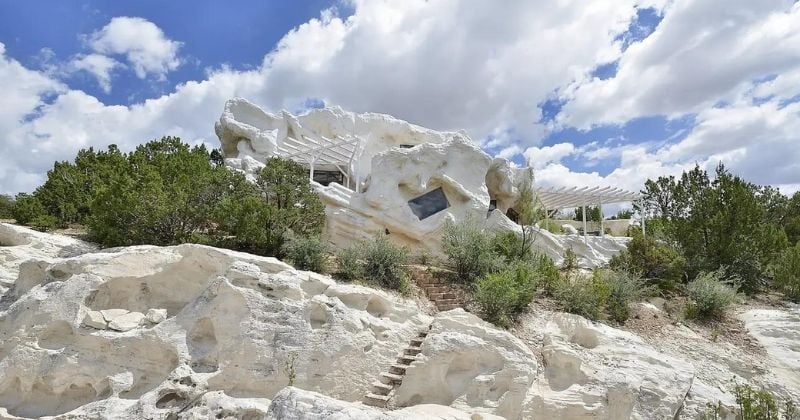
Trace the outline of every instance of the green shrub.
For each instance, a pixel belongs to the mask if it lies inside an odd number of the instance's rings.
[[[642,298],[652,292],[652,288],[647,286],[643,280],[634,274],[601,269],[595,271],[594,275],[599,278],[594,281],[605,283],[609,290],[606,302],[606,311],[610,319],[622,323],[626,321],[630,315],[630,309],[629,305],[634,301]]]
[[[349,248],[341,251],[337,255],[337,275],[341,278],[348,280],[360,280],[366,283],[404,292],[408,292],[408,274],[405,266],[409,260],[409,255],[406,249],[392,244],[386,235],[379,235],[371,240],[358,242]]]
[[[793,247],[787,248],[776,260],[770,267],[770,272],[778,289],[782,291],[787,299],[800,303],[800,242]]]
[[[32,221],[46,214],[45,211],[40,201],[35,196],[23,193],[19,193],[16,197],[12,211],[12,215],[16,222],[22,225],[30,225]]]
[[[686,314],[688,318],[703,319],[719,319],[724,317],[726,309],[731,305],[736,302],[738,286],[735,284],[737,279],[731,279],[724,281],[724,271],[722,269],[712,272],[702,272],[691,282],[687,284],[686,289],[688,295],[691,300],[687,308]],[[732,283],[731,285],[725,283]]]
[[[447,258],[446,265],[455,272],[458,277],[458,281],[471,284],[477,279],[485,274],[496,270],[502,263],[502,258],[493,251],[492,237],[486,233],[471,221],[467,221],[457,224],[448,222],[445,227],[442,242],[442,249]]]
[[[544,229],[554,234],[562,234],[563,232],[561,225],[558,221],[551,219],[544,219],[539,222],[540,228]]]
[[[547,294],[552,296],[555,292],[557,286],[561,276],[560,272],[554,261],[548,256],[544,254],[537,254],[532,259],[532,261],[535,266],[538,284]]]
[[[565,250],[563,257],[562,266],[561,268],[566,271],[572,271],[578,268],[578,259],[576,254],[573,249],[570,247]]]
[[[520,305],[520,301],[517,280],[514,272],[510,271],[500,271],[502,272],[490,273],[481,278],[477,281],[473,298],[479,309],[481,315],[483,319],[496,325],[503,327],[508,327],[511,323]]]
[[[678,250],[649,236],[645,237],[639,234],[634,234],[626,249],[611,258],[609,265],[614,271],[624,271],[641,276],[652,283],[658,284],[661,289],[671,290],[682,281],[686,266],[686,261]]]
[[[525,249],[522,236],[516,232],[512,231],[505,231],[496,234],[491,239],[491,250],[498,256],[503,258],[505,262],[510,262],[522,259],[526,259],[531,254],[523,255],[519,254],[521,249]]]
[[[56,228],[58,220],[55,216],[50,215],[46,214],[41,215],[37,216],[29,222],[29,226],[35,229],[43,232],[51,230]]]
[[[594,276],[590,278],[578,274],[570,276],[564,276],[558,283],[554,295],[562,310],[585,317],[592,320],[599,320],[607,300],[611,292],[609,285],[598,278]]]
[[[734,393],[738,410],[737,415],[737,419],[746,420],[779,420],[779,412],[776,401],[773,395],[765,390],[755,390],[751,387],[747,385],[736,385],[734,389]]]
[[[322,273],[326,271],[328,246],[320,237],[316,236],[303,237],[303,236],[290,235],[284,245],[284,253],[288,261],[297,269],[317,272]]]
[[[355,245],[354,245],[347,248],[341,249],[336,253],[336,266],[335,277],[341,280],[350,281],[358,280],[364,277],[362,266],[359,262],[359,248]]]
[[[0,219],[6,219],[13,218],[13,214],[14,200],[11,196],[7,195],[0,194]]]

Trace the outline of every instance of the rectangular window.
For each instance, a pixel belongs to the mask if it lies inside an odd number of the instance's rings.
[[[449,207],[450,204],[441,187],[439,187],[420,196],[409,201],[408,204],[414,214],[421,220],[425,219]]]

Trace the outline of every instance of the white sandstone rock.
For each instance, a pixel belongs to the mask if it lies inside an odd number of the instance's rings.
[[[163,322],[167,317],[167,309],[149,309],[145,316],[146,320],[151,323],[156,324]]]
[[[14,285],[14,294],[19,296],[35,285],[29,282],[36,282],[47,281],[42,268],[45,261],[51,261],[60,257],[68,257],[78,255],[96,250],[96,246],[79,240],[64,236],[47,234],[23,227],[0,222],[0,298]],[[28,282],[15,285],[20,271],[30,272],[25,278]],[[58,280],[55,276],[51,276],[49,280]],[[29,261],[35,259],[40,261]]]
[[[461,410],[493,414],[509,418],[519,418],[527,392],[538,374],[537,362],[533,353],[518,339],[509,333],[498,329],[461,309],[438,313],[433,323],[432,328],[422,345],[422,352],[407,370],[402,383],[396,390],[396,403],[399,407],[420,404],[447,405]]]
[[[272,420],[297,419],[320,420],[330,419],[367,420],[402,420],[409,419],[432,420],[500,420],[504,417],[471,411],[463,411],[450,407],[432,404],[424,404],[392,411],[383,411],[367,406],[337,400],[318,393],[307,391],[292,387],[287,387],[277,394],[270,405],[266,418]]]
[[[286,362],[294,358],[295,385],[346,401],[360,401],[378,376],[394,362],[397,350],[429,325],[432,318],[421,313],[415,303],[392,294],[354,285],[341,285],[322,275],[298,271],[275,259],[197,245],[182,245],[171,247],[137,246],[42,262],[42,272],[67,273],[61,281],[47,283],[31,281],[32,288],[0,309],[0,406],[12,416],[33,417],[69,414],[82,418],[163,418],[207,392],[223,392],[239,404],[250,398],[269,399],[288,384]],[[99,312],[110,328],[128,332],[99,331],[81,326],[88,311]],[[166,309],[168,318],[157,324],[140,325],[149,309]]]
[[[558,313],[548,313],[524,328],[539,330],[542,337],[542,351],[545,367],[535,386],[531,388],[523,412],[523,418],[577,418],[634,419],[675,418],[682,408],[687,394],[691,388],[695,372],[691,363],[657,351],[634,334],[591,322],[577,315]]]
[[[103,330],[107,328],[107,322],[105,318],[100,311],[93,311],[89,310],[86,314],[83,319],[82,324],[89,327]]]
[[[143,320],[145,319],[145,315],[139,312],[128,312],[128,313],[111,318],[108,323],[108,328],[112,330],[123,332],[131,330],[141,325]]]
[[[565,234],[575,235],[578,234],[578,230],[573,226],[570,224],[562,224],[561,227]]]
[[[286,112],[274,116],[242,98],[228,100],[216,128],[228,167],[244,172],[251,180],[269,156],[295,154],[304,143],[319,149],[320,145],[331,147],[332,142],[358,140],[356,149],[334,147],[333,154],[343,160],[338,166],[322,161],[315,166],[315,173],[344,171],[348,174],[340,183],[332,182],[326,186],[311,182],[326,206],[326,236],[335,246],[349,246],[353,241],[370,238],[379,233],[389,232],[389,237],[396,242],[421,251],[441,255],[441,238],[446,221],[472,220],[488,230],[521,232],[521,228],[506,215],[518,204],[520,183],[532,180],[532,169],[519,167],[506,159],[493,158],[483,151],[464,133],[434,131],[382,114],[355,114],[336,108],[312,110],[304,115],[294,116]],[[574,235],[556,235],[539,228],[534,246],[560,263],[566,248],[572,248],[581,266],[589,268],[607,263],[611,256],[625,248],[628,238],[606,236],[585,238]],[[411,201],[429,193],[435,194],[429,202],[412,207]]]

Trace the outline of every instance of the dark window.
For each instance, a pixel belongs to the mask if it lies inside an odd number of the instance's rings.
[[[516,223],[518,223],[519,219],[519,213],[515,210],[513,208],[509,208],[506,213],[506,216],[512,221]]]
[[[324,186],[326,186],[333,182],[343,184],[343,174],[338,171],[323,171],[315,170],[313,180],[319,183]]]
[[[497,207],[497,200],[490,200],[489,205],[489,206],[488,210],[491,211],[495,210]]]
[[[450,205],[441,187],[440,187],[413,199],[408,202],[410,208],[419,219],[422,220],[449,207]]]
[[[416,145],[404,144],[400,144],[399,147],[402,148],[411,148],[415,146]]]

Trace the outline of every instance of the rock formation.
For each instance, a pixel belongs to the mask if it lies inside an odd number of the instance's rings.
[[[323,275],[299,271],[275,259],[197,245],[165,247],[141,246],[98,251],[87,244],[10,225],[1,225],[5,254],[18,258],[0,260],[2,272],[18,277],[0,300],[0,419],[51,417],[59,419],[205,419],[209,418],[252,419],[394,419],[597,418],[606,419],[699,418],[709,403],[721,402],[729,420],[734,406],[731,388],[735,382],[769,390],[778,396],[800,399],[800,375],[797,363],[800,344],[800,307],[746,310],[738,315],[743,321],[742,334],[754,350],[704,337],[686,326],[663,322],[652,336],[642,336],[568,314],[539,310],[527,315],[515,333],[493,327],[461,309],[426,315],[415,300],[357,285],[340,284]],[[376,379],[421,331],[427,332],[415,358],[391,396],[392,411],[370,407],[360,403]],[[639,321],[664,319],[655,305],[643,305],[634,319]]]
[[[381,114],[356,114],[337,108],[313,110],[304,115],[294,116],[284,111],[279,115],[272,115],[243,99],[228,100],[216,128],[228,166],[251,177],[269,157],[280,156],[298,161],[314,173],[332,177],[312,183],[326,205],[326,237],[337,246],[348,246],[354,241],[387,232],[392,240],[420,251],[439,254],[443,229],[447,221],[471,221],[489,230],[521,232],[521,228],[512,220],[519,197],[519,185],[533,180],[532,168],[522,168],[503,158],[492,158],[478,147],[466,134],[458,132],[438,132]],[[572,248],[582,266],[593,267],[606,263],[612,255],[625,247],[628,238],[607,236],[583,238],[577,235],[556,235],[537,227],[537,248],[559,262],[568,248]]]

